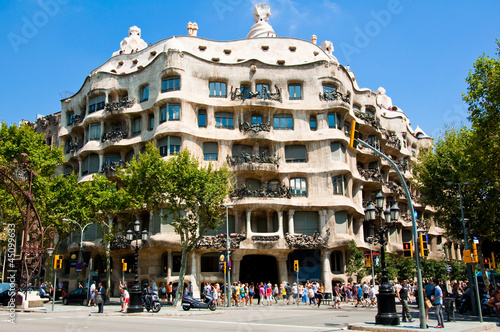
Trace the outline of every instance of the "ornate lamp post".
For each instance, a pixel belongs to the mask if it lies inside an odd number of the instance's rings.
[[[126,233],[126,239],[131,242],[133,246],[135,251],[134,258],[134,267],[135,275],[134,284],[129,292],[130,296],[130,303],[128,308],[127,313],[143,312],[143,308],[141,296],[141,290],[139,285],[138,274],[138,252],[145,244],[147,242],[148,234],[147,230],[140,231],[140,223],[137,219],[134,223],[133,231],[129,229]],[[139,239],[141,239],[141,243],[139,245]],[[132,243],[135,239],[135,245]]]
[[[400,321],[396,311],[395,300],[395,294],[393,290],[393,284],[389,282],[386,266],[385,257],[385,248],[387,241],[387,235],[392,225],[399,217],[399,209],[396,202],[390,209],[388,208],[383,212],[384,197],[380,191],[375,198],[375,205],[374,207],[371,201],[365,209],[365,220],[370,222],[372,224],[371,231],[374,232],[374,242],[379,242],[381,249],[380,253],[382,270],[381,284],[377,298],[378,299],[377,304],[378,311],[375,323],[383,325],[399,325]],[[376,212],[378,212],[379,218],[379,226],[376,231],[373,223],[375,222]],[[382,224],[382,212],[384,215],[385,225]]]

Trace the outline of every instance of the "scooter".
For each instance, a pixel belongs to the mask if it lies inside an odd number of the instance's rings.
[[[142,296],[142,301],[143,305],[148,312],[150,311],[155,312],[155,313],[160,311],[161,307],[160,301],[158,295],[155,293],[144,293]]]
[[[205,299],[204,300],[198,299],[193,298],[189,296],[183,296],[182,301],[182,306],[183,310],[187,311],[191,309],[191,308],[198,309],[210,309],[211,311],[215,311],[216,307],[212,297],[208,295],[204,295]]]

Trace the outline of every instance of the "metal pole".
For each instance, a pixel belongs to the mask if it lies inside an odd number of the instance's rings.
[[[370,248],[371,258],[370,263],[371,261],[372,278],[372,284],[375,292],[375,283],[374,266],[373,253],[372,249],[373,243],[371,240],[370,244]]]
[[[231,269],[229,264],[230,260],[230,242],[229,238],[230,234],[229,233],[228,212],[229,206],[226,205],[226,233],[227,243],[226,241],[227,256],[226,254],[227,260],[228,286],[228,292],[227,290],[228,298],[228,307],[231,307],[231,300],[232,294],[230,273]]]
[[[478,288],[477,277],[474,266],[476,265],[472,264],[473,269],[473,275],[475,287],[476,296],[476,300],[478,305],[478,309],[479,319],[480,323],[483,323],[482,310],[480,303],[479,289]],[[484,274],[483,276],[483,281],[484,279]],[[486,277],[488,277],[487,274]]]
[[[417,244],[417,226],[414,213],[414,209],[409,190],[408,189],[404,178],[394,162],[387,156],[371,146],[367,143],[360,139],[357,139],[359,143],[373,151],[379,156],[387,160],[396,172],[401,181],[408,203],[412,220],[413,239],[414,245],[415,254],[414,255],[416,263],[417,276],[418,288],[418,302],[419,306],[420,328],[425,330],[427,325],[425,313],[423,295],[423,284],[421,270],[420,261]]]
[[[58,270],[54,269],[54,278],[53,289],[52,306],[51,311],[54,311],[54,305],[56,297],[56,285],[57,287],[56,282],[57,271]]]

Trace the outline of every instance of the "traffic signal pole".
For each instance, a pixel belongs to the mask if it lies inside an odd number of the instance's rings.
[[[423,283],[420,263],[420,259],[418,249],[417,240],[418,236],[417,227],[412,200],[407,186],[403,176],[394,162],[387,156],[367,143],[362,140],[358,138],[355,140],[365,147],[375,152],[376,155],[387,160],[392,167],[396,172],[401,181],[407,200],[409,204],[410,211],[412,222],[413,236],[414,248],[415,252],[414,254],[416,263],[418,290],[418,303],[419,307],[420,327],[422,329],[426,329],[427,325],[424,305],[423,292]],[[353,146],[352,140],[354,137],[354,132],[351,136],[351,146]],[[356,128],[352,128],[353,132]]]

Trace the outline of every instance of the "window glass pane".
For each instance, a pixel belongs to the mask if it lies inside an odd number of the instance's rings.
[[[133,134],[137,134],[141,133],[142,122],[142,118],[141,117],[137,117],[139,118],[134,119],[132,127],[132,132]]]
[[[199,110],[198,117],[198,126],[201,127],[206,127],[207,123],[206,122],[206,110]]]
[[[160,110],[160,123],[162,123],[166,121],[167,119],[167,105],[163,106]]]
[[[336,128],[336,119],[337,121],[336,113],[329,113],[328,116],[328,120],[329,128]]]
[[[226,97],[226,83],[224,82],[211,82],[209,83],[210,97]]]
[[[293,196],[307,196],[307,190],[306,179],[304,178],[295,178],[290,180],[290,188]]]
[[[154,115],[150,114],[148,117],[148,130],[153,130],[154,126]]]
[[[101,132],[101,128],[99,123],[93,123],[95,124],[90,124],[89,131],[89,140],[100,140]]]
[[[267,99],[267,94],[269,91],[269,85],[267,84],[257,84],[256,87],[256,91],[259,92],[258,99]]]
[[[345,161],[345,147],[339,142],[332,142],[331,145],[331,149],[332,159],[338,161]]]
[[[262,124],[262,116],[258,115],[253,115],[252,118],[252,124]]]
[[[91,174],[99,172],[99,158],[98,154],[93,153],[89,155],[89,174]]]
[[[345,191],[346,187],[344,175],[339,175],[341,176],[334,177],[332,178],[333,190],[333,194],[340,195],[345,195]]]
[[[169,112],[169,120],[179,120],[180,118],[180,104],[169,104],[168,108]]]
[[[233,123],[233,114],[228,112],[216,112],[215,115],[216,124],[216,128],[221,128],[232,129],[234,128]]]
[[[141,97],[140,102],[147,101],[149,97],[149,86],[144,86],[143,88],[142,86],[141,93]]]
[[[337,87],[333,85],[329,84],[324,84],[323,87],[323,92],[325,93],[332,92],[337,90]]]
[[[215,142],[205,142],[203,144],[204,160],[217,160],[218,150],[218,144]]]
[[[180,90],[180,77],[176,76],[172,76],[174,77],[168,77],[163,79],[162,82],[162,92],[177,90]]]
[[[310,129],[313,130],[317,130],[317,120],[316,116],[311,116],[310,119]]]
[[[278,114],[274,116],[274,129],[279,130],[293,130],[293,118],[291,114]]]
[[[250,156],[253,152],[253,150],[252,146],[240,144],[234,144],[232,148],[232,155],[235,156],[240,155],[244,152],[250,154]]]

